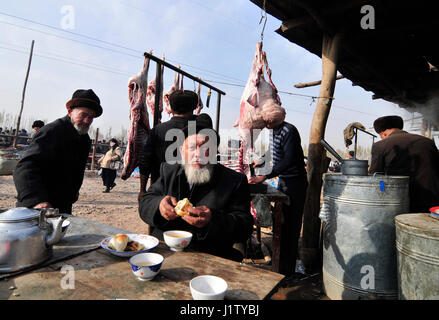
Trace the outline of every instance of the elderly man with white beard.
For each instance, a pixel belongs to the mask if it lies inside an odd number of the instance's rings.
[[[155,228],[152,234],[163,240],[163,232],[169,230],[184,230],[192,233],[193,237],[189,247],[194,250],[208,253],[241,262],[243,257],[239,251],[233,248],[234,243],[245,242],[251,234],[253,226],[253,219],[250,213],[250,194],[246,176],[216,163],[217,147],[219,143],[219,137],[213,129],[196,125],[191,131],[191,123],[196,121],[190,121],[188,127],[183,129],[184,141],[179,149],[183,163],[162,163],[160,170],[160,177],[141,198],[139,204],[140,218]],[[178,201],[187,197],[194,207],[189,209],[190,215],[181,216],[177,215],[174,209]]]
[[[83,179],[86,164],[91,144],[88,132],[93,119],[100,116],[103,112],[98,96],[90,89],[86,90],[80,89],[74,92],[72,98],[66,103],[67,115],[44,126],[36,132],[30,145],[14,170],[14,181],[17,191],[17,206],[33,208],[58,208],[61,213],[71,213],[73,204],[78,198]]]

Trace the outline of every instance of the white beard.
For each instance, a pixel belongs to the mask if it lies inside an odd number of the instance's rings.
[[[211,180],[213,168],[213,164],[209,164],[204,167],[200,169],[197,169],[187,164],[183,165],[186,177],[189,184],[193,184],[195,185],[208,183]]]
[[[85,127],[87,128],[80,127],[76,124],[72,122],[72,123],[74,127],[80,135],[84,135],[88,134],[89,128],[91,127]]]

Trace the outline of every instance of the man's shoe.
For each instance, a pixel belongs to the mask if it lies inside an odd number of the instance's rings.
[[[110,188],[108,187],[102,192],[105,193],[109,193],[110,192]]]
[[[116,183],[113,183],[113,184],[110,188],[111,191],[116,185]]]

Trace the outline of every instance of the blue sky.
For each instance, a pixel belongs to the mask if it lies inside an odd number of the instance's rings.
[[[66,114],[65,104],[77,88],[92,88],[100,98],[105,113],[93,122],[93,126],[106,134],[111,126],[113,134],[118,134],[122,127],[129,128],[129,109],[127,89],[128,78],[138,73],[143,63],[143,52],[152,49],[153,54],[160,57],[165,53],[166,60],[174,65],[181,64],[183,70],[199,77],[226,92],[222,98],[220,128],[233,136],[238,132],[232,127],[238,117],[240,97],[248,77],[256,44],[261,38],[261,10],[248,0],[143,0],[123,0],[63,1],[49,0],[0,2],[0,112],[18,114],[31,41],[35,40],[34,55],[27,87],[23,117],[30,119],[40,118],[51,121]],[[321,59],[273,32],[282,24],[269,14],[264,34],[263,46],[273,73],[272,78],[279,91],[305,95],[318,96],[320,87],[301,89],[294,88],[295,83],[312,81],[321,79]],[[336,148],[343,149],[343,130],[350,122],[359,121],[369,130],[377,117],[390,114],[399,114],[406,119],[412,116],[396,105],[382,100],[371,100],[372,93],[358,87],[353,87],[349,80],[344,79],[337,81],[334,100],[326,131],[326,140]],[[308,144],[310,127],[316,103],[311,98],[281,93],[282,106],[287,110],[287,121],[293,123],[299,129],[303,146]],[[62,29],[62,22],[66,20],[65,5],[74,10],[74,29]],[[174,72],[168,69],[164,75],[164,90],[168,89],[172,84]],[[212,94],[210,109],[202,109],[216,119],[216,94]],[[371,140],[365,135],[358,139],[365,147],[370,146]],[[195,89],[195,83],[185,78],[184,89]],[[155,76],[155,63],[150,63],[149,80]],[[207,94],[207,88],[202,88],[201,95],[205,104]]]

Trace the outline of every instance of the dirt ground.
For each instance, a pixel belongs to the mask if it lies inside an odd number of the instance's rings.
[[[73,206],[73,215],[78,216],[119,228],[125,229],[134,233],[147,233],[148,229],[146,224],[139,218],[137,198],[139,186],[139,180],[136,178],[131,178],[126,181],[121,180],[118,176],[116,179],[116,187],[109,193],[101,193],[104,189],[101,178],[97,176],[95,172],[87,172],[82,186],[80,190],[80,196],[77,202]],[[13,181],[12,176],[0,176],[0,209],[4,210],[15,207],[16,197],[16,190]]]
[[[149,231],[147,224],[139,218],[137,198],[139,187],[139,179],[132,177],[126,181],[116,178],[116,185],[110,193],[103,193],[104,188],[100,177],[98,177],[95,171],[87,171],[84,178],[83,184],[80,190],[80,195],[78,200],[73,206],[73,215],[82,217],[91,220],[133,232],[147,234]],[[296,277],[283,281],[276,292],[272,295],[271,299],[276,300],[311,300],[326,299],[321,288],[321,275],[296,274]],[[0,176],[0,211],[15,207],[16,199],[16,191],[12,176]],[[260,268],[271,270],[271,266],[265,262],[262,255],[261,259],[249,259],[245,262]],[[262,233],[262,239],[271,252],[271,240],[272,236],[270,234]]]

